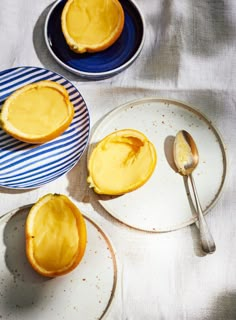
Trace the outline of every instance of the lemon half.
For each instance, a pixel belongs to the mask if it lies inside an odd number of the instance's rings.
[[[119,37],[124,27],[124,12],[119,0],[68,0],[62,11],[61,22],[63,34],[67,43],[72,50],[78,53],[102,51],[112,45]]]
[[[88,169],[89,175],[87,180],[91,188],[94,188],[94,191],[99,194],[116,195],[120,195],[134,190],[142,186],[151,176],[155,168],[157,160],[157,156],[155,147],[151,141],[142,133],[133,129],[123,129],[112,133],[101,140],[92,151],[88,161]]]
[[[79,210],[75,205],[67,196],[58,194],[48,194],[39,199],[31,209],[27,217],[25,228],[26,242],[26,255],[32,267],[39,273],[48,277],[53,277],[66,274],[74,269],[80,262],[84,254],[86,246],[86,225],[83,216]]]
[[[72,103],[70,102],[67,90],[61,85],[55,82],[46,80],[24,86],[17,90],[9,96],[3,105],[1,115],[1,124],[3,129],[9,134],[19,140],[30,143],[39,144],[52,140],[64,132],[69,126],[72,121],[74,114],[74,108]]]

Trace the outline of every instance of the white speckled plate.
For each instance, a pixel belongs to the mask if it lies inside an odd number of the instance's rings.
[[[107,313],[113,298],[116,286],[117,276],[117,266],[114,251],[109,239],[99,226],[89,218],[85,216],[87,229],[88,240],[85,255],[77,268],[68,274],[60,277],[50,279],[40,276],[32,269],[27,260],[25,254],[24,229],[25,222],[30,206],[27,206],[21,209],[17,209],[11,212],[0,219],[0,318],[5,320],[60,319],[79,320],[96,320],[101,319]]]
[[[158,156],[157,166],[152,176],[146,184],[137,190],[118,197],[101,196],[96,195],[98,201],[110,214],[120,221],[136,229],[154,232],[161,232],[174,230],[191,224],[198,219],[193,206],[191,190],[189,190],[187,180],[177,173],[173,161],[172,149],[174,137],[178,131],[184,129],[192,135],[198,146],[200,157],[200,162],[194,173],[195,181],[204,213],[208,212],[216,202],[222,190],[225,181],[227,166],[225,148],[220,135],[217,130],[203,114],[185,103],[164,99],[148,98],[130,102],[115,109],[103,118],[91,136],[88,157],[92,151],[97,142],[110,133],[116,130],[126,128],[133,128],[141,131],[152,141],[156,148]]]

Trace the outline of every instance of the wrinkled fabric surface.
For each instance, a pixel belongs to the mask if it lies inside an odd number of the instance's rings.
[[[195,106],[206,115],[219,130],[226,145],[228,157],[228,175],[223,194],[206,218],[217,245],[217,251],[212,255],[204,256],[200,249],[198,230],[194,224],[174,232],[154,234],[137,231],[119,223],[96,203],[86,185],[86,156],[65,176],[38,189],[25,191],[17,191],[0,188],[0,215],[23,205],[34,202],[41,196],[49,192],[54,192],[67,194],[80,205],[81,210],[96,220],[111,238],[119,261],[119,279],[114,300],[106,319],[116,320],[184,320],[232,320],[236,319],[236,197],[236,164],[234,157],[236,146],[236,53],[236,0],[208,0],[204,1],[184,0],[136,0],[143,14],[146,24],[146,36],[143,49],[137,60],[128,68],[116,76],[100,81],[87,81],[65,70],[54,61],[46,47],[43,32],[45,18],[52,4],[51,0],[32,1],[26,0],[1,0],[0,21],[0,70],[21,66],[39,66],[56,71],[70,80],[77,87],[87,103],[90,112],[92,128],[107,112],[128,101],[151,96],[171,98],[185,101]]]

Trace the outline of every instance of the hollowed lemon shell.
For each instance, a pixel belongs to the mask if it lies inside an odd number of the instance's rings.
[[[85,221],[80,211],[77,207],[67,196],[58,194],[47,194],[38,200],[31,209],[27,217],[25,227],[26,249],[26,253],[28,260],[35,271],[44,276],[50,277],[54,277],[66,274],[75,269],[80,262],[84,254],[86,247],[87,234]]]
[[[61,19],[62,32],[63,32],[65,39],[71,50],[77,53],[92,52],[96,52],[104,50],[109,47],[119,38],[124,26],[124,12],[119,0],[68,0],[65,5],[62,12]]]
[[[2,129],[15,138],[24,142],[35,144],[39,144],[47,142],[57,137],[67,129],[73,120],[74,113],[74,109],[73,105],[70,101],[67,90],[61,84],[48,80],[44,80],[20,88],[10,95],[4,103],[1,112],[1,123]]]
[[[151,176],[155,168],[157,160],[157,156],[155,147],[142,132],[132,129],[123,129],[112,133],[101,140],[91,152],[88,162],[88,171],[89,175],[87,180],[91,188],[94,188],[94,191],[99,194],[114,195],[120,195],[134,190],[144,185]]]

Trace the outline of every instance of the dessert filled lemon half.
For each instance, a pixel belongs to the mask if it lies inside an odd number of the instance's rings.
[[[48,194],[41,198],[36,203],[31,209],[27,217],[25,229],[26,241],[26,255],[32,267],[39,273],[48,277],[54,277],[66,274],[74,269],[80,262],[84,254],[86,246],[86,225],[83,217],[80,211],[70,199],[64,195],[54,194]]]
[[[157,156],[155,147],[144,134],[136,130],[130,129],[124,129],[111,133],[99,142],[92,151],[88,161],[88,170],[89,174],[87,181],[97,194],[120,195],[134,190],[142,186],[151,176],[156,166]]]
[[[46,80],[27,85],[17,90],[9,96],[3,105],[1,115],[1,121],[2,129],[12,136],[19,140],[30,143],[39,144],[52,140],[64,132],[69,126],[72,121],[74,114],[74,108],[72,103],[70,102],[68,92],[63,86],[53,81]]]
[[[119,37],[124,27],[124,12],[119,0],[68,0],[62,12],[61,20],[62,30],[67,43],[72,50],[78,53],[102,51],[112,45]]]

